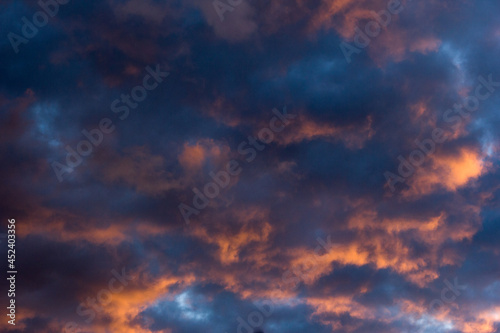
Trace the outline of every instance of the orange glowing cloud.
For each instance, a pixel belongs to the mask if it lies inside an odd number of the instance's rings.
[[[205,163],[210,162],[216,166],[220,166],[224,162],[229,160],[230,149],[228,145],[222,143],[218,143],[211,139],[202,139],[194,143],[185,143],[181,152],[178,156],[179,164],[183,167],[185,172],[190,175],[200,172]]]
[[[367,117],[366,121],[361,125],[338,126],[331,124],[319,123],[300,114],[293,124],[289,125],[291,129],[281,133],[277,138],[277,142],[284,145],[298,143],[307,140],[322,139],[341,140],[349,149],[359,149],[363,147],[365,142],[371,139],[375,132],[372,128],[372,117]]]
[[[133,279],[121,292],[111,293],[105,304],[102,304],[103,312],[99,317],[107,317],[106,322],[100,322],[96,320],[85,328],[97,333],[106,333],[110,331],[128,333],[149,333],[153,331],[142,328],[137,324],[131,322],[139,313],[147,308],[160,299],[171,299],[180,292],[172,293],[170,290],[173,285],[184,287],[191,285],[195,280],[194,275],[187,275],[182,277],[170,276],[163,276],[159,278],[152,279],[138,272],[126,273],[132,275]],[[150,282],[138,284],[137,282],[147,280]]]
[[[183,150],[178,158],[181,165],[185,168],[191,170],[195,170],[201,168],[205,160],[205,150],[200,144],[190,145],[186,143]]]
[[[304,248],[294,248],[289,250],[287,254],[290,259],[287,268],[301,272],[301,281],[308,285],[314,284],[320,277],[330,274],[334,269],[335,265],[353,265],[357,266],[372,265],[377,269],[390,269],[405,277],[409,281],[420,287],[424,287],[439,277],[438,271],[439,267],[450,265],[457,265],[464,260],[455,251],[442,251],[443,244],[450,241],[461,241],[465,239],[471,239],[480,227],[477,207],[470,205],[466,205],[462,207],[464,219],[463,223],[449,226],[447,213],[443,211],[438,215],[420,219],[410,218],[380,218],[375,211],[358,208],[359,212],[350,217],[345,229],[355,231],[357,236],[355,240],[336,244],[323,255],[317,255],[312,249]],[[420,243],[425,245],[428,250],[427,254],[423,257],[414,256],[411,248],[403,236],[410,231]]]
[[[462,148],[457,154],[451,155],[446,155],[435,153],[430,156],[432,163],[430,168],[421,167],[410,180],[409,184],[411,188],[406,195],[421,195],[430,193],[439,188],[444,188],[449,191],[454,191],[466,185],[471,181],[484,174],[489,169],[489,164],[485,162],[483,154],[474,150],[467,148]]]
[[[160,227],[149,224],[145,221],[138,222],[130,220],[108,221],[107,225],[100,228],[95,226],[99,221],[88,219],[84,220],[72,214],[65,214],[53,212],[47,209],[37,209],[37,215],[26,220],[24,224],[19,226],[18,235],[25,237],[29,235],[42,235],[46,238],[61,242],[86,242],[98,245],[116,246],[123,242],[132,240],[134,236],[140,235],[142,237],[169,232],[167,227]],[[68,228],[68,224],[74,224],[80,223],[80,228]]]
[[[388,12],[390,17],[387,26],[380,26],[379,33],[372,37],[368,48],[368,52],[375,61],[380,64],[389,59],[396,61],[402,61],[409,52],[416,52],[424,54],[437,50],[441,44],[440,40],[433,36],[421,36],[417,37],[413,36],[415,32],[406,30],[407,29],[399,24],[399,16],[403,14],[409,4],[405,1],[397,2],[397,6],[390,5],[390,1],[384,0],[372,1],[336,0],[326,0],[322,2],[321,10],[316,11],[310,23],[310,28],[313,32],[323,28],[331,29],[335,29],[343,39],[350,42],[356,36],[359,31],[366,33],[365,27],[368,21],[378,22],[377,13],[383,11]]]
[[[359,327],[360,323],[347,325],[336,319],[330,319],[328,315],[332,315],[333,314],[338,316],[344,314],[349,314],[350,317],[361,319],[376,319],[374,311],[353,300],[353,297],[338,296],[323,298],[315,298],[311,297],[306,299],[306,303],[313,307],[314,311],[312,315],[313,317],[317,317],[320,322],[331,327],[333,330],[342,329],[347,329],[348,331],[352,331]]]
[[[213,232],[210,233],[204,226],[200,225],[196,226],[192,231],[193,235],[209,243],[216,244],[218,248],[217,255],[220,262],[224,265],[226,265],[240,261],[239,255],[240,251],[246,246],[252,242],[257,242],[264,245],[268,240],[272,229],[271,224],[264,222],[257,228],[249,224],[245,224],[236,232],[223,231]],[[258,258],[254,258],[253,261],[258,262]]]

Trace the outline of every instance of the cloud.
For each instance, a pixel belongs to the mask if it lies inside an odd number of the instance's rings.
[[[402,1],[403,10],[348,65],[338,44],[352,41],[357,31],[373,19],[373,12],[387,9],[388,1],[318,0],[223,2],[233,4],[221,20],[211,1],[106,1],[70,2],[16,54],[7,39],[0,43],[3,61],[0,70],[0,172],[4,186],[0,190],[0,208],[7,218],[16,218],[16,260],[23,268],[18,275],[16,327],[0,322],[0,332],[59,332],[71,321],[92,332],[238,332],[239,318],[246,321],[264,302],[272,302],[275,311],[261,325],[264,332],[398,332],[499,333],[499,159],[499,95],[494,91],[478,110],[454,124],[445,121],[444,113],[473,93],[479,76],[499,81],[498,1]],[[83,139],[82,129],[91,129],[104,117],[112,119],[117,129],[62,183],[58,183],[49,163],[66,159],[65,145],[74,146]],[[232,159],[239,161],[242,172],[186,226],[177,206],[192,201],[194,188],[201,188]],[[157,64],[172,75],[122,122],[110,108],[111,102],[142,82],[145,67]],[[398,170],[398,156],[408,157],[438,127],[448,136],[394,193],[389,190],[383,172]],[[77,311],[80,304],[109,286],[112,270],[124,267],[135,279],[123,291],[112,295],[106,307],[89,323]],[[283,106],[297,117],[270,141],[249,164],[238,150],[239,145],[260,132]],[[21,31],[23,15],[31,18],[40,7],[34,2],[6,1],[0,22],[3,31]],[[467,287],[451,302],[443,301],[443,291],[454,278]],[[318,252],[318,239],[331,239],[332,247]],[[432,310],[434,299],[444,304]]]

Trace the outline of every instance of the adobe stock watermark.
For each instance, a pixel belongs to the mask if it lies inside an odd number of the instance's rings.
[[[121,273],[120,273],[113,269],[111,272],[114,277],[109,280],[108,287],[99,291],[94,298],[88,297],[85,302],[81,303],[76,309],[77,314],[82,317],[89,316],[84,320],[88,325],[97,317],[96,312],[99,314],[103,313],[104,309],[111,301],[112,294],[117,294],[123,291],[124,287],[128,286],[129,282],[134,280],[134,277],[127,275],[123,267]],[[86,330],[75,322],[67,322],[62,333],[72,333],[85,332]]]
[[[445,278],[444,285],[445,283],[446,287],[442,289],[440,299],[435,299],[430,302],[429,307],[431,312],[435,311],[439,308],[443,307],[445,303],[450,304],[455,301],[457,297],[461,295],[460,290],[465,291],[467,286],[458,284],[458,279],[456,276],[453,284]]]
[[[365,26],[364,32],[358,27],[355,28],[355,34],[353,38],[354,46],[344,41],[339,44],[339,46],[344,56],[347,63],[352,63],[352,55],[361,53],[363,49],[369,46],[372,40],[379,36],[383,29],[387,27],[392,21],[392,16],[400,13],[404,8],[400,0],[389,0],[385,9],[378,12],[372,11],[371,13],[374,19],[369,21]]]
[[[406,159],[401,155],[398,156],[399,163],[397,175],[388,171],[383,174],[392,192],[395,192],[397,183],[405,183],[407,179],[413,175],[418,167],[423,164],[427,157],[436,151],[436,144],[443,144],[448,138],[442,128],[437,127],[431,132],[431,137],[420,141],[417,139],[414,141],[418,148],[413,150]],[[478,110],[480,106],[480,102],[488,99],[495,91],[500,86],[500,82],[493,81],[491,73],[486,80],[482,75],[478,77],[479,84],[475,88],[473,96],[466,97],[462,104],[458,103],[453,106],[453,109],[446,110],[443,115],[443,120],[447,123],[452,123],[452,129],[457,129],[464,120],[470,116],[470,113]]]
[[[115,130],[115,126],[110,118],[102,118],[97,127],[90,130],[84,129],[80,133],[89,140],[82,140],[77,144],[75,149],[68,145],[66,145],[65,149],[67,153],[66,158],[66,165],[56,161],[51,162],[51,166],[59,182],[63,182],[63,175],[71,173],[83,162],[83,158],[89,156],[93,151],[94,147],[98,147],[102,143],[104,138],[104,134],[110,134]],[[120,99],[116,99],[111,103],[110,108],[113,113],[119,114],[118,117],[121,120],[125,120],[130,115],[130,109],[134,109],[138,107],[139,103],[145,100],[149,92],[158,87],[161,82],[169,75],[169,72],[162,72],[157,64],[155,70],[149,66],[146,67],[147,74],[143,77],[142,85],[138,85],[132,88],[130,94],[121,94]]]
[[[243,172],[239,162],[233,159],[226,164],[225,170],[221,170],[216,173],[210,171],[209,175],[213,181],[205,184],[203,188],[203,192],[196,187],[192,189],[194,195],[192,201],[192,206],[182,203],[177,206],[186,224],[190,224],[190,218],[193,214],[198,215],[201,211],[207,207],[211,200],[216,198],[220,193],[221,189],[226,188],[230,183],[232,176],[236,176]],[[258,152],[263,151],[274,139],[274,134],[283,131],[286,125],[288,125],[291,119],[295,119],[296,115],[288,114],[284,106],[282,114],[275,108],[271,111],[276,115],[269,121],[269,127],[262,128],[257,134],[257,138],[253,136],[248,136],[247,140],[242,142],[238,146],[238,153],[243,156],[246,156],[245,161],[249,163],[253,161],[256,157]]]
[[[313,257],[309,258],[308,262],[308,266],[296,267],[287,270],[282,276],[282,281],[284,282],[285,290],[290,289],[292,291],[296,290],[300,283],[306,279],[309,275],[318,269],[320,262],[316,259],[325,253],[328,253],[333,246],[330,235],[329,235],[325,241],[319,237],[317,239],[319,245],[315,248]],[[238,326],[237,327],[237,333],[246,333],[261,332],[262,327],[267,319],[274,313],[275,305],[272,300],[264,300],[262,301],[253,303],[256,309],[248,314],[246,320],[240,316],[237,317]]]
[[[49,18],[53,18],[59,11],[59,6],[68,4],[70,0],[38,0],[38,6],[43,9],[34,13],[31,22],[27,17],[23,16],[21,20],[23,24],[21,28],[21,32],[22,36],[13,32],[8,33],[7,37],[15,53],[19,53],[19,46],[22,44],[26,44],[39,33],[39,28],[41,28],[48,24]]]
[[[225,13],[229,11],[230,12],[234,11],[235,7],[239,6],[244,1],[242,0],[224,0],[226,1],[220,0],[214,0],[212,3],[213,6],[221,21],[222,23],[225,19],[225,16],[224,18]]]

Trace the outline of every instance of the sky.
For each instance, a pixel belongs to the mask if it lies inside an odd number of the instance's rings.
[[[4,236],[14,218],[16,241],[15,326],[3,310],[0,332],[73,333],[288,333],[500,333],[500,116],[497,109],[500,104],[500,2],[493,0],[100,0],[3,0],[0,5],[0,192],[1,232]],[[7,237],[0,238],[2,258],[2,309],[7,308]]]

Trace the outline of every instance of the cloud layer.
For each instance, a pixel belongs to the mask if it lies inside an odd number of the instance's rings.
[[[37,1],[7,0],[1,10],[0,119],[3,182],[0,206],[6,226],[8,218],[16,218],[18,279],[16,327],[1,321],[0,332],[142,332],[146,333],[229,332],[319,332],[352,333],[375,332],[500,333],[499,116],[496,107],[500,101],[500,24],[497,18],[500,4],[493,0],[395,1],[314,0],[274,1],[125,0],[50,2],[57,11],[30,39],[22,34],[35,13],[43,10]],[[101,119],[110,119],[115,128],[88,152],[79,142],[90,139],[81,132],[99,129]],[[158,86],[144,93],[150,66],[169,73]],[[370,25],[381,28],[365,47],[355,44]],[[376,23],[389,8],[398,8],[388,24]],[[234,162],[242,171],[216,180]],[[357,48],[348,63],[341,43]],[[28,40],[13,47],[9,31]],[[54,170],[54,161],[66,168],[60,182]],[[190,206],[188,225],[178,205]],[[73,154],[83,155],[78,166],[72,166]]]

